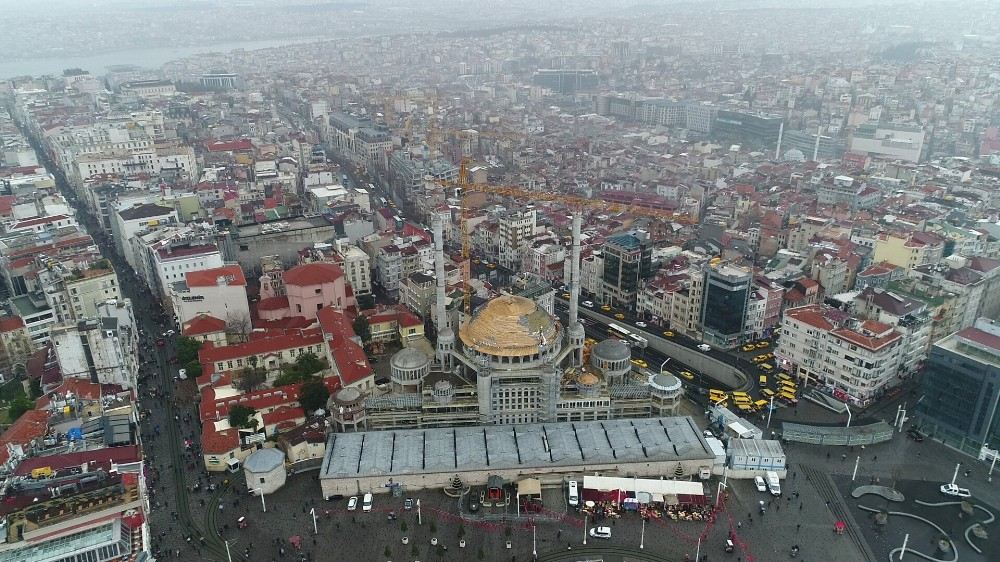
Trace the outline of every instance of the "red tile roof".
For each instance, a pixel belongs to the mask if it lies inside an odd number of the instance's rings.
[[[0,463],[5,463],[9,458],[8,444],[26,445],[32,441],[42,437],[47,433],[49,413],[43,410],[28,410],[5,431],[0,437]]]
[[[208,152],[245,152],[253,150],[253,145],[251,139],[238,139],[240,140],[228,141],[218,141],[220,140],[206,142],[205,147]]]
[[[205,287],[216,286],[220,277],[226,280],[225,284],[228,286],[246,286],[246,280],[240,265],[235,264],[214,268],[188,272],[185,276],[188,287]]]
[[[960,331],[956,334],[959,338],[963,338],[980,345],[985,346],[1000,352],[1000,337],[975,327],[969,327]]]
[[[257,308],[260,311],[271,311],[285,309],[289,308],[289,301],[287,296],[276,296],[263,299],[258,303]]]
[[[202,450],[203,454],[213,454],[218,455],[225,454],[239,447],[239,441],[238,430],[234,428],[227,429],[222,431],[215,431],[214,422],[205,422],[203,426],[201,437]]]
[[[869,350],[873,351],[877,351],[903,338],[899,332],[891,331],[887,334],[879,336],[867,336],[847,328],[838,328],[830,333],[856,345],[864,347]],[[876,322],[875,324],[881,324]]]
[[[343,272],[341,268],[335,264],[322,262],[313,262],[315,263],[304,264],[293,268],[284,273],[284,280],[286,285],[307,286],[318,285],[335,281],[343,276]]]
[[[5,316],[0,319],[0,332],[6,333],[14,331],[24,327],[25,325],[22,318],[18,316]]]
[[[70,468],[78,468],[83,464],[88,464],[88,471],[93,471],[99,469],[109,470],[112,463],[118,464],[133,463],[143,459],[139,445],[127,445],[129,446],[113,447],[47,456],[34,457],[23,460],[15,470],[15,475],[23,476],[29,474],[36,468],[50,467],[55,470]]]
[[[323,337],[319,330],[291,330],[284,334],[271,337],[265,337],[253,338],[248,342],[232,345],[217,347],[207,344],[199,351],[199,360],[202,364],[211,363],[233,359],[264,355],[275,352],[318,344],[323,341]]]
[[[49,405],[54,395],[58,395],[62,396],[71,395],[79,399],[84,400],[95,401],[100,400],[103,394],[102,387],[99,383],[93,383],[86,379],[71,377],[66,377],[59,386],[37,400],[35,406],[40,409],[45,408]]]
[[[305,421],[305,411],[300,407],[280,407],[272,412],[261,416],[265,427],[276,425],[287,427],[288,422],[293,427]]]
[[[184,324],[182,328],[182,335],[187,336],[202,335],[220,332],[224,331],[227,323],[223,320],[207,314],[202,313],[196,316]]]
[[[15,223],[9,227],[9,230],[15,230],[29,227],[41,224],[45,224],[70,218],[68,215],[62,214],[40,217],[23,220]]]
[[[801,307],[788,309],[785,313],[785,315],[797,321],[805,323],[817,328],[827,331],[834,329],[835,325],[828,320],[822,313],[822,307],[819,305],[809,305]]]

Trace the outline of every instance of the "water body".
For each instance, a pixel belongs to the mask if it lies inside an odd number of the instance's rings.
[[[95,75],[102,75],[106,73],[109,66],[126,64],[155,69],[171,61],[203,53],[214,52],[226,52],[238,49],[255,50],[294,44],[321,41],[324,37],[305,37],[211,44],[186,47],[168,47],[125,50],[85,56],[66,56],[7,61],[0,60],[0,77],[8,78],[27,75],[36,76],[47,74],[60,75],[66,68],[81,68]]]

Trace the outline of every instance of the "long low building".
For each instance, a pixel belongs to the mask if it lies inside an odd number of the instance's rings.
[[[387,492],[389,480],[408,489],[445,488],[457,474],[467,485],[484,485],[491,474],[511,481],[528,475],[549,483],[559,483],[568,475],[597,472],[612,476],[697,477],[704,471],[710,471],[715,461],[715,456],[693,419],[685,416],[618,420],[379,431],[332,434],[329,438],[320,477],[323,496]]]

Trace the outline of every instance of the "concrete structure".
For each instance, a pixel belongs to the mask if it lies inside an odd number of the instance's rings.
[[[489,476],[498,476],[512,482],[527,473],[547,484],[559,485],[568,475],[597,472],[609,475],[629,476],[696,475],[703,469],[711,470],[715,457],[694,421],[690,417],[652,418],[652,419],[476,427],[468,427],[332,434],[328,439],[326,455],[319,475],[323,497],[328,498],[336,494],[346,495],[389,492],[385,484],[390,479],[409,490],[446,488],[456,474],[468,485],[485,485]]]
[[[886,232],[880,234],[876,237],[872,258],[874,262],[885,262],[906,269],[912,269],[925,264],[935,264],[943,258],[944,240],[939,236],[926,232],[906,232],[898,233]]]
[[[51,330],[51,340],[63,377],[82,378],[94,383],[119,385],[126,388],[135,388],[137,371],[131,368],[135,366],[126,360],[126,355],[135,355],[135,340],[117,337],[118,321],[114,318],[94,318],[67,325],[54,326]]]
[[[307,216],[294,219],[242,226],[229,230],[230,239],[229,243],[233,249],[234,256],[246,275],[257,276],[260,272],[261,257],[276,255],[286,267],[298,264],[299,254],[303,247],[310,246],[317,241],[325,241],[336,237],[336,227],[330,219],[324,216]]]
[[[147,256],[152,260],[148,267],[152,274],[152,278],[147,280],[151,290],[157,298],[163,299],[165,303],[171,304],[170,289],[176,283],[185,281],[188,272],[216,269],[223,267],[224,261],[219,248],[213,244],[185,243],[167,245],[159,248]]]
[[[852,152],[865,154],[874,157],[912,162],[920,161],[924,143],[925,133],[921,127],[891,123],[864,124],[855,129],[849,138],[848,149]]]
[[[170,207],[152,204],[141,204],[130,207],[122,208],[112,205],[111,218],[111,230],[116,249],[134,269],[138,269],[135,258],[129,250],[129,240],[134,237],[136,233],[165,225],[174,224],[179,222],[176,210]]]
[[[765,471],[784,473],[786,469],[786,457],[779,440],[745,439],[730,439],[727,451],[727,468],[736,471],[751,471],[761,473]]]
[[[922,429],[933,437],[970,454],[979,455],[981,449],[1000,450],[1000,346],[1000,327],[996,320],[981,318],[972,327],[966,328],[932,345],[924,373],[921,388],[924,397],[916,408]]]
[[[238,263],[221,267],[186,272],[183,281],[175,283],[169,287],[173,310],[179,324],[185,325],[198,316],[206,314],[223,320],[232,328],[239,328],[248,332],[251,318],[246,290],[246,280]]]
[[[255,495],[274,493],[283,486],[286,480],[285,455],[281,450],[274,448],[261,448],[248,456],[243,462],[243,469],[248,491]]]

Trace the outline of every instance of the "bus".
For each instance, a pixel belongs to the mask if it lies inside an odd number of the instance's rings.
[[[630,341],[630,343],[633,347],[646,348],[648,345],[648,340],[645,338],[634,333],[630,333],[628,337]]]
[[[608,334],[613,337],[619,338],[628,342],[630,341],[631,332],[624,328],[611,322],[608,326]]]

